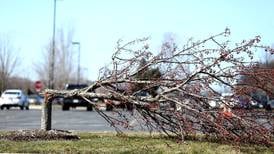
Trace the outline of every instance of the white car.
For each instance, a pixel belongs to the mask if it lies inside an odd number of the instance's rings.
[[[11,107],[20,107],[21,111],[22,110],[25,108],[27,111],[29,108],[29,104],[27,100],[27,96],[24,94],[22,90],[16,89],[10,89],[3,92],[0,98],[0,109],[2,110],[6,107],[8,110]]]

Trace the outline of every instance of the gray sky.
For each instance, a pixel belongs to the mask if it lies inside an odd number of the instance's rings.
[[[57,13],[56,24],[57,28],[64,27],[72,27],[75,31],[75,41],[81,42],[81,66],[85,69],[85,73],[89,79],[94,80],[97,78],[99,68],[110,62],[110,58],[114,50],[116,42],[120,38],[127,41],[137,38],[149,36],[151,38],[150,42],[153,50],[158,51],[166,33],[172,33],[176,35],[176,42],[182,44],[187,38],[192,37],[197,40],[202,39],[213,34],[221,32],[227,27],[231,29],[232,34],[230,39],[234,42],[260,35],[264,44],[271,45],[274,43],[274,0],[168,0],[57,0]],[[20,56],[23,57],[21,68],[16,72],[22,76],[28,77],[34,80],[38,80],[33,69],[33,64],[42,59],[42,51],[52,35],[53,7],[53,0],[0,0],[0,33],[9,35],[14,43],[15,47],[20,49]]]

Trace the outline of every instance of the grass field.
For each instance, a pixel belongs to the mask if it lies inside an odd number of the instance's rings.
[[[74,153],[140,153],[198,153],[196,154],[205,153],[218,153],[222,154],[245,153],[268,153],[270,154],[274,153],[274,149],[260,146],[249,145],[245,145],[239,146],[205,142],[193,141],[187,141],[184,143],[177,143],[176,141],[162,138],[158,135],[151,136],[147,134],[130,134],[126,136],[118,136],[113,133],[78,133],[81,139],[76,141],[66,141],[62,140],[58,141],[41,141],[19,142],[3,140],[0,140],[0,153]],[[0,134],[4,134],[6,132],[1,132]]]

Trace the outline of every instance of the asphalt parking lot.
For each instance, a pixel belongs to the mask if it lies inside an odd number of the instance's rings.
[[[61,106],[57,105],[53,106],[52,117],[52,129],[68,130],[73,131],[84,131],[103,132],[107,132],[114,131],[116,130],[109,125],[97,112],[93,111],[86,111],[86,108],[73,108],[68,111],[62,111]],[[41,123],[41,106],[30,106],[30,110],[21,110],[18,108],[12,108],[9,110],[0,110],[0,130],[11,130],[34,129],[40,129]],[[257,120],[260,124],[264,125],[266,124],[265,128],[272,129],[274,124],[270,125],[265,123],[266,121],[265,117],[261,117]],[[274,116],[274,112],[267,112],[267,117],[272,119]],[[257,112],[256,115],[261,114],[265,112]],[[107,112],[107,114],[114,114],[111,112]],[[137,130],[141,130],[139,127]],[[252,114],[248,116],[253,116]]]
[[[79,131],[115,131],[98,113],[94,111],[88,112],[83,109],[72,109],[69,111],[62,111],[59,107],[53,108],[52,115],[52,129],[72,130]],[[39,106],[31,107],[30,110],[21,110],[17,108],[13,108],[9,110],[0,110],[0,130],[10,130],[33,129],[39,129],[41,124],[41,111]]]

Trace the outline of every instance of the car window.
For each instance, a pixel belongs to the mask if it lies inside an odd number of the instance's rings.
[[[68,85],[67,85],[65,89],[69,90],[80,89],[87,87],[89,85],[83,84],[78,85],[70,84]]]
[[[12,95],[20,95],[20,93],[18,92],[5,92],[5,94]]]

